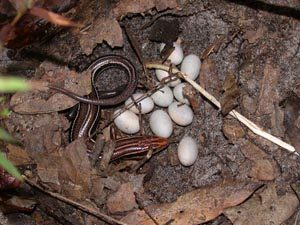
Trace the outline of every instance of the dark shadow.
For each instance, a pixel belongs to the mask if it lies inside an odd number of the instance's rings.
[[[45,60],[47,60],[55,64],[63,66],[68,65],[68,62],[63,59],[57,58],[56,56],[50,55],[45,52],[40,51],[35,49],[27,49],[25,48],[21,50],[21,53],[24,58],[33,59],[37,60],[41,62]]]
[[[260,1],[250,0],[225,0],[225,1],[234,3],[239,5],[243,5],[253,9],[258,10],[266,11],[272,13],[289,17],[299,20],[300,20],[300,10],[286,6],[284,6],[276,5]]]

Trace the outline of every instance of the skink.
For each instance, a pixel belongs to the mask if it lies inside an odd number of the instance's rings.
[[[115,55],[108,55],[100,58],[90,65],[89,69],[91,70],[91,75],[92,91],[87,97],[83,97],[77,94],[62,88],[57,87],[53,86],[48,87],[52,89],[62,93],[80,102],[77,107],[77,111],[74,119],[71,126],[70,133],[70,142],[71,142],[80,137],[90,137],[93,132],[98,128],[100,117],[100,106],[109,106],[116,105],[124,101],[132,95],[137,85],[137,76],[134,67],[130,61],[125,58],[121,56]],[[96,88],[95,83],[97,77],[107,70],[113,68],[117,68],[124,69],[128,76],[128,80],[126,85],[121,90],[117,90],[113,92],[106,92],[99,94]]]
[[[70,131],[70,142],[71,142],[80,137],[89,138],[89,143],[87,143],[88,147],[93,146],[94,139],[90,138],[93,133],[97,130],[100,118],[100,106],[109,106],[116,105],[124,101],[132,95],[137,85],[137,78],[134,66],[133,66],[129,60],[121,56],[113,55],[108,55],[96,60],[89,68],[92,74],[91,78],[92,88],[92,92],[87,97],[83,97],[62,88],[51,86],[49,88],[56,90],[80,102],[77,107],[75,118],[72,123]],[[129,155],[137,155],[142,154],[152,149],[156,153],[169,145],[168,139],[154,136],[132,136],[134,137],[129,137],[117,139],[115,149],[111,159],[114,160]],[[99,94],[95,86],[96,78],[101,75],[105,70],[116,67],[125,70],[128,76],[128,81],[126,85],[120,89],[110,92],[106,92]]]

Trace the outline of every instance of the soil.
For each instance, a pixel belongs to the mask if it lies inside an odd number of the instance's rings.
[[[288,133],[284,121],[285,109],[281,103],[293,93],[300,98],[300,10],[298,1],[273,1],[250,3],[253,1],[216,1],[190,1],[184,4],[184,10],[180,13],[173,13],[158,12],[163,15],[156,20],[178,20],[180,28],[179,38],[185,55],[194,53],[200,55],[220,37],[225,36],[218,50],[212,53],[201,62],[210,68],[204,72],[201,68],[199,82],[218,99],[224,94],[222,87],[228,73],[233,73],[240,93],[236,110],[268,132],[291,144],[293,134]],[[225,116],[207,100],[198,96],[200,103],[199,107],[195,112],[193,123],[187,127],[175,126],[173,138],[178,140],[182,135],[190,135],[197,140],[199,147],[199,155],[194,165],[187,167],[181,165],[176,156],[178,142],[170,144],[168,148],[153,156],[145,165],[143,169],[147,171],[147,180],[143,183],[144,193],[144,206],[173,202],[183,194],[201,187],[213,186],[221,181],[237,179],[251,181],[258,181],[266,185],[275,184],[277,194],[282,195],[293,192],[290,185],[299,185],[300,171],[299,157],[264,139],[255,135],[229,115]],[[125,56],[135,65],[141,84],[146,84],[143,69],[123,28],[124,47],[111,48],[106,42],[97,44],[90,56],[85,55],[79,44],[79,37],[70,28],[61,31],[49,40],[16,50],[5,49],[2,53],[2,58],[0,71],[33,79],[40,79],[37,69],[45,59],[77,71],[80,75],[94,59],[107,54],[117,54]],[[67,146],[69,122],[65,119],[65,111],[44,115],[21,115],[14,113],[4,122],[7,129],[18,139],[23,141],[30,157],[36,158],[36,154],[47,154]],[[16,216],[28,224],[92,224],[93,219],[39,192],[31,190],[29,196],[39,203],[35,212],[30,216],[22,214],[11,214],[7,219],[13,221]],[[149,41],[151,27],[142,28],[155,17],[151,13],[129,15],[119,22],[124,25],[129,25],[139,43],[145,60],[153,61],[159,59],[159,43]],[[123,76],[114,75],[113,78],[103,80],[99,85],[101,89],[112,88],[125,80]],[[224,214],[205,224],[218,225],[234,224]],[[287,225],[295,225],[298,219],[299,205],[290,218],[281,224]],[[105,198],[115,191],[106,189],[106,196],[101,196],[100,209],[106,211]],[[148,123],[149,115],[143,116],[145,133],[151,134]],[[115,111],[118,106],[103,110],[109,112]],[[60,208],[60,212],[53,210],[53,205]],[[48,188],[53,188],[53,182],[49,185],[43,180]],[[127,213],[116,214],[119,218]],[[46,137],[51,137],[45,145]],[[154,77],[154,71],[148,71]],[[29,134],[38,136],[29,138]],[[97,220],[97,225],[102,223]],[[231,38],[231,34],[237,34]],[[41,124],[36,126],[37,121]]]

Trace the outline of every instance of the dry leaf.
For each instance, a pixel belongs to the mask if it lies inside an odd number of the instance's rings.
[[[36,153],[33,157],[35,162],[37,163],[37,173],[39,178],[43,185],[48,187],[49,188],[53,191],[60,192],[61,190],[61,184],[59,179],[59,175],[61,166],[61,157],[48,154],[47,155],[43,154],[41,154]]]
[[[129,13],[142,13],[147,11],[153,8],[155,8],[159,11],[161,11],[167,9],[172,9],[178,7],[176,0],[160,1],[162,0],[122,0],[124,1],[119,1],[113,9],[112,14],[118,19],[123,16],[127,15]]]
[[[137,206],[136,202],[135,201],[134,188],[132,184],[130,183],[124,183],[119,187],[118,191],[109,196],[106,203],[109,211],[112,213],[122,212],[131,210],[132,209]]]
[[[262,81],[259,98],[258,103],[258,115],[261,115],[270,114],[274,112],[274,102],[278,102],[278,95],[276,89],[278,81],[280,75],[280,71],[279,68],[275,67],[269,62],[265,65],[264,71],[264,75]]]
[[[1,196],[0,199],[0,210],[4,213],[8,214],[9,213],[16,213],[14,212],[23,213],[31,213],[34,209],[37,203],[35,201],[28,199],[23,198],[18,196],[13,196],[7,199],[7,197],[3,196]]]
[[[284,100],[284,125],[286,129],[286,132],[292,144],[295,148],[298,153],[300,153],[300,129],[297,125],[298,121],[300,117],[300,98],[293,93],[291,93],[291,94],[288,98]]]
[[[90,162],[88,158],[87,149],[83,139],[77,139],[70,144],[66,148],[61,154],[62,158],[62,162],[60,166],[60,180],[64,180],[62,192],[64,196],[74,199],[82,200],[91,195],[90,191],[92,183],[91,181],[92,175],[92,168]]]
[[[267,28],[265,26],[261,26],[256,30],[247,30],[244,35],[244,39],[247,39],[250,44],[252,44],[256,42],[257,42],[257,40],[264,36],[264,35],[267,31]]]
[[[54,24],[62,26],[78,27],[82,26],[60,15],[42,8],[33,6],[35,7],[33,7],[29,9],[29,13],[33,15],[41,18]]]
[[[35,91],[24,92],[20,92],[13,95],[11,99],[10,104],[15,112],[22,114],[46,113],[59,111],[67,109],[75,105],[78,102],[65,95],[58,93],[56,93],[47,99],[43,98],[44,92],[33,90]],[[47,82],[54,86],[60,86],[61,83],[65,84],[61,87],[83,96],[89,94],[91,91],[91,75],[89,71],[84,72],[80,74],[70,70],[66,66],[62,67],[49,62],[45,62],[40,65],[40,70],[44,71],[44,75],[42,78],[42,80]]]
[[[210,59],[207,59],[203,61],[201,65],[199,77],[199,82],[202,87],[210,93],[217,98],[221,97],[220,96],[221,90],[221,83],[217,75],[216,70],[215,62],[214,61]]]
[[[234,225],[251,225],[255,224],[264,225],[280,225],[286,220],[294,213],[298,206],[299,202],[295,194],[290,193],[280,196],[277,195],[275,185],[269,185],[262,193],[255,195],[250,199],[244,203],[238,206],[225,210],[225,215],[232,221]]]
[[[154,217],[159,224],[166,224],[167,222],[172,220],[172,225],[194,225],[203,223],[214,219],[222,213],[224,209],[241,203],[253,193],[261,184],[255,183],[249,183],[236,181],[232,183],[228,181],[212,187],[204,187],[185,194],[179,197],[175,202],[157,205],[153,205],[145,207],[152,217]],[[141,210],[136,210],[123,218],[122,221],[132,225],[154,225],[154,222]]]
[[[9,151],[9,153],[7,155],[8,160],[10,160],[15,166],[24,165],[31,163],[31,160],[28,155],[25,149],[21,148],[21,147],[10,144],[9,145],[8,143],[7,148]]]
[[[105,18],[99,17],[99,18],[95,20],[91,26],[92,27],[85,32],[81,34],[80,41],[80,45],[85,54],[89,55],[97,45],[98,43],[102,43],[104,40],[112,47],[119,47],[123,46],[123,37],[121,28],[119,24],[116,19]]]
[[[236,83],[234,74],[231,72],[229,72],[226,77],[224,82],[223,87],[224,92],[220,100],[221,106],[221,110],[223,115],[226,115],[238,105],[238,99],[240,95],[240,92],[238,87]]]
[[[243,128],[240,123],[236,120],[230,119],[226,119],[223,121],[223,125],[222,130],[224,134],[229,141],[230,143],[234,143],[239,139],[245,136],[245,132]]]

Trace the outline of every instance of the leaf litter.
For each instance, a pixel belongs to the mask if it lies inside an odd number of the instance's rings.
[[[18,93],[13,96],[10,103],[14,111],[13,115],[5,123],[11,133],[17,133],[16,138],[24,142],[24,148],[17,149],[13,146],[8,146],[8,155],[17,165],[36,164],[36,169],[32,178],[46,189],[64,196],[97,210],[106,210],[116,216],[128,214],[121,219],[129,224],[155,224],[149,215],[160,223],[183,224],[200,224],[214,219],[223,213],[235,224],[245,224],[249,221],[259,224],[267,224],[271,221],[275,224],[280,224],[287,220],[295,211],[299,202],[288,186],[292,179],[286,169],[296,170],[299,166],[297,163],[289,165],[288,160],[294,160],[293,156],[287,156],[270,144],[266,143],[246,132],[240,123],[213,115],[216,110],[206,103],[196,106],[197,115],[206,116],[203,122],[199,120],[195,122],[197,131],[203,130],[201,145],[203,151],[199,157],[199,164],[205,159],[221,161],[228,170],[213,174],[214,182],[208,178],[199,186],[193,181],[194,186],[189,186],[197,171],[197,164],[192,170],[182,169],[174,158],[174,154],[169,154],[160,162],[150,160],[149,164],[154,164],[155,171],[147,183],[143,183],[144,175],[134,180],[127,172],[121,171],[103,178],[91,164],[83,140],[78,140],[68,145],[67,132],[69,124],[63,114],[56,113],[74,106],[76,102],[62,95],[49,91],[40,92],[35,91],[27,93]],[[242,37],[249,42],[242,49],[242,62],[239,66],[233,61],[228,60],[234,68],[240,66],[241,70],[234,74],[237,78],[241,94],[241,99],[227,97],[226,102],[234,101],[228,108],[240,107],[262,126],[274,129],[276,123],[280,124],[279,117],[274,114],[282,110],[276,106],[284,98],[280,94],[282,64],[278,65],[270,60],[263,60],[272,45],[272,30],[267,24],[254,27],[247,19],[251,14],[251,10],[238,6],[241,17],[237,17],[245,32]],[[132,1],[128,0],[109,5],[107,13],[95,18],[90,13],[84,21],[87,26],[85,30],[72,30],[72,35],[77,36],[82,53],[89,55],[104,41],[112,47],[120,47],[128,44],[118,21],[128,14],[127,19],[139,14],[150,15],[154,12],[170,9],[179,9],[179,3],[175,1]],[[46,82],[64,87],[84,96],[90,92],[90,75],[86,72],[80,74],[70,70],[66,67],[48,62],[42,62],[35,76]],[[223,66],[219,59],[225,59],[228,49],[238,46],[238,40],[232,40],[232,45],[218,42],[218,50],[206,55],[201,68],[200,83],[210,92],[220,99],[222,91],[222,84],[226,77],[222,71],[233,71]],[[194,14],[180,21],[183,34],[188,33],[186,29],[193,30],[187,23],[196,23],[197,19],[209,18],[205,26],[212,29],[210,38],[195,36],[191,43],[197,53],[204,52],[204,48],[198,43],[204,42],[207,47],[214,40],[225,40],[216,38],[215,32],[209,24],[218,20],[209,14],[209,7],[213,7],[218,14],[220,9],[225,10],[230,16],[235,10],[230,10],[228,5],[205,6],[201,5],[201,9],[208,7],[208,11],[202,15]],[[297,100],[288,100],[284,108],[284,125],[288,136],[293,145],[297,146],[298,111],[296,106]],[[173,168],[183,175],[173,174],[172,179],[177,183],[177,201],[168,201],[163,198],[158,200],[154,197],[159,191],[162,196],[169,194],[162,184],[154,186],[157,176],[172,177],[164,171],[169,171]],[[58,210],[52,213],[60,223],[83,224],[84,217],[81,213],[74,213],[74,218],[60,215],[58,211],[70,210],[62,203],[56,204]],[[146,198],[143,207],[136,201],[136,191]],[[46,202],[50,203],[53,199],[43,196],[41,203]],[[191,37],[185,36],[183,44],[188,45]],[[288,190],[280,195],[276,192],[283,187]],[[255,77],[254,71],[261,71],[262,77]],[[206,130],[209,126],[217,128],[219,132],[213,129],[210,133]],[[261,185],[261,181],[270,183],[257,191]],[[236,181],[224,181],[226,176],[236,179]],[[284,171],[286,180],[283,184],[281,171]],[[133,24],[144,19],[132,18]],[[200,137],[193,126],[190,131]],[[144,192],[144,184],[152,195]],[[41,114],[37,116],[29,115],[19,115],[15,113],[26,114]],[[275,158],[269,153],[275,149]],[[255,48],[265,42],[266,46]],[[49,209],[43,208],[46,212],[51,213]],[[217,24],[226,24],[223,20]],[[252,215],[258,215],[254,221]],[[164,182],[171,182],[165,177]],[[245,181],[237,181],[242,177]],[[212,117],[217,123],[212,123]],[[227,139],[222,136],[222,130]],[[232,157],[231,152],[237,153]],[[193,41],[198,44],[193,46]],[[181,177],[181,183],[177,182]],[[189,47],[185,47],[187,52]]]

